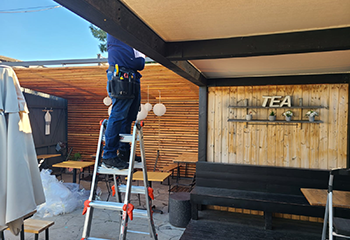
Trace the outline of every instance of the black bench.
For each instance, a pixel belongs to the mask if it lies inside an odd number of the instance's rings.
[[[317,217],[324,217],[325,207],[311,206],[299,188],[306,188],[327,189],[329,176],[329,171],[323,170],[292,168],[265,166],[212,163],[202,161],[197,163],[196,170],[197,183],[192,191],[190,197],[192,208],[192,219],[198,220],[198,210],[203,205],[213,205],[263,211],[265,219],[265,229],[272,229],[272,213],[281,213]],[[345,177],[340,176],[334,183],[334,189],[350,191],[350,179]],[[335,209],[335,215],[349,218],[350,214],[350,210],[343,209],[339,210]]]

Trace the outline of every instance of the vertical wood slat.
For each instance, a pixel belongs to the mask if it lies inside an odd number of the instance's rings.
[[[229,161],[234,162],[236,161],[236,124],[230,124],[232,125],[228,125],[229,132],[228,139],[228,145],[229,143],[228,152],[228,157]],[[236,88],[230,87],[229,90],[229,95],[230,93],[229,100],[229,105],[236,105]],[[229,111],[229,117],[230,119],[234,119],[236,118],[235,113],[237,112],[232,110],[234,109],[230,108]]]
[[[208,100],[211,104],[211,108],[217,111],[226,104],[212,104],[218,99],[224,99],[223,95],[230,95],[230,105],[243,106],[242,101],[248,97],[250,103],[257,102],[254,98],[266,95],[292,95],[292,106],[298,106],[301,97],[305,106],[317,106],[322,105],[330,108],[312,109],[291,109],[294,113],[293,120],[307,120],[306,111],[315,110],[320,114],[316,118],[324,122],[316,124],[302,123],[301,128],[295,124],[262,124],[258,125],[248,124],[247,129],[245,123],[235,122],[228,122],[218,118],[224,115],[213,114],[208,124],[208,143],[214,141],[219,144],[221,135],[209,131],[213,128],[218,131],[217,127],[222,125],[224,129],[234,130],[236,134],[229,134],[230,140],[220,142],[228,145],[221,148],[229,150],[229,163],[259,164],[264,165],[308,168],[327,169],[334,167],[346,167],[347,161],[347,136],[348,88],[346,84],[325,84],[319,85],[275,86],[231,87],[215,87],[209,88],[209,92],[215,92],[215,95],[209,94]],[[267,119],[271,109],[255,109],[256,113],[252,114],[254,119]],[[241,119],[245,117],[245,108],[233,109],[229,113],[230,118]],[[285,120],[282,114],[286,109],[277,109],[277,120]],[[221,162],[222,158],[218,159],[219,155],[214,153],[211,162]],[[215,151],[221,147],[215,146]],[[216,126],[211,126],[214,121]],[[222,121],[221,125],[216,123]]]
[[[329,139],[332,139],[332,141],[328,141],[328,167],[330,168],[334,168],[338,167],[338,153],[337,148],[338,144],[336,140],[337,138],[337,130],[338,132],[337,126],[338,118],[337,120],[338,110],[338,105],[339,85],[332,84],[334,85],[331,85],[330,93],[330,97],[329,102],[330,100],[329,109],[330,110],[329,117],[329,130],[328,128],[329,134],[328,133]]]
[[[210,162],[214,161],[215,157],[214,158],[214,153],[215,127],[215,121],[214,123],[215,117],[214,119],[215,111],[215,102],[216,98],[215,96],[215,92],[213,88],[209,88],[208,91],[208,121],[207,140],[208,145],[207,148],[207,161],[211,161]]]

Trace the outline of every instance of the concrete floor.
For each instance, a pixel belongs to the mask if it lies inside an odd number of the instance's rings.
[[[164,214],[156,213],[153,214],[154,221],[159,240],[179,240],[185,229],[172,226],[169,222],[168,205],[168,186],[166,181],[162,184],[154,182],[153,185],[155,199],[153,203],[157,209],[162,210]],[[46,218],[40,218],[34,215],[34,218],[53,221],[56,223],[49,229],[49,236],[51,240],[60,240],[58,239],[70,240],[81,239],[84,225],[85,216],[82,215],[82,209],[78,209],[70,213]],[[118,213],[113,211],[96,209],[94,212],[90,237],[109,239],[118,239],[120,218]],[[134,221],[129,221],[128,229],[140,231],[148,231],[148,224],[147,220],[134,217]],[[128,233],[126,239],[132,240],[152,239],[147,235],[143,235],[131,233]],[[141,205],[140,207],[136,193],[132,195],[131,203],[137,208],[143,208],[145,201],[144,196],[141,196]],[[99,182],[99,186],[102,191],[101,200],[107,200],[108,192],[104,182]],[[9,231],[5,231],[5,240],[16,240],[20,239],[19,236],[15,236]],[[63,174],[63,182],[72,182],[72,174]],[[90,183],[82,181],[80,187],[90,191]],[[25,233],[25,239],[28,240],[34,239],[34,234],[29,233]],[[39,235],[39,239],[45,239],[45,233],[43,232]],[[115,197],[111,197],[109,201],[115,201]]]

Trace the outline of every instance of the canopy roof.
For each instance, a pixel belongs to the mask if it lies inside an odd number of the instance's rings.
[[[343,74],[348,75],[350,68],[350,1],[346,0],[332,1],[334,0],[297,0],[291,1],[269,0],[262,1],[228,0],[213,1],[203,0],[181,0],[173,1],[145,0],[54,0],[104,30],[194,83],[201,86],[218,84],[219,82],[233,85],[240,82],[242,78],[255,77],[298,75]],[[269,78],[260,78],[260,83],[269,84]]]
[[[101,99],[101,105],[103,98],[107,96],[106,83],[107,81],[106,72],[108,65],[100,66],[61,67],[41,68],[31,68],[15,67],[14,69],[22,87],[32,90],[68,99]],[[141,93],[144,99],[158,99],[161,93],[161,101],[167,101],[178,100],[182,98],[189,99],[198,100],[198,87],[193,84],[186,84],[186,80],[181,78],[176,74],[170,71],[159,64],[146,64],[145,69],[141,72],[142,76],[141,87]]]

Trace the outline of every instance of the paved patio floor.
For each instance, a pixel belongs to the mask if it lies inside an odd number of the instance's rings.
[[[168,205],[168,186],[166,181],[163,185],[154,181],[153,186],[155,198],[153,202],[157,209],[162,210],[164,214],[154,213],[154,221],[159,240],[179,240],[185,229],[172,226],[169,222]],[[82,215],[82,209],[78,209],[70,213],[46,218],[39,218],[35,215],[34,218],[53,221],[56,223],[49,229],[51,240],[72,240],[81,239],[84,225],[85,216]],[[93,224],[92,225],[91,237],[94,237],[110,239],[118,239],[119,235],[119,214],[116,212],[96,209],[94,212]],[[148,227],[147,220],[138,218],[135,217],[133,221],[129,221],[128,229],[132,230],[143,231],[148,231]],[[127,237],[128,240],[135,240],[150,239],[149,235],[144,235],[129,233],[128,232]],[[102,191],[101,199],[106,201],[108,194],[105,182],[99,182],[99,186]],[[20,236],[15,236],[9,231],[5,231],[5,240],[18,240]],[[131,202],[136,208],[140,208],[137,195],[133,194]],[[63,180],[66,182],[72,182],[72,174],[63,174]],[[90,183],[82,181],[81,186],[90,191]],[[28,240],[34,239],[34,234],[25,233],[25,239]],[[43,231],[39,236],[40,240],[45,239],[45,234]],[[141,196],[141,208],[144,207],[144,196]],[[109,201],[115,201],[115,197],[111,197]]]

